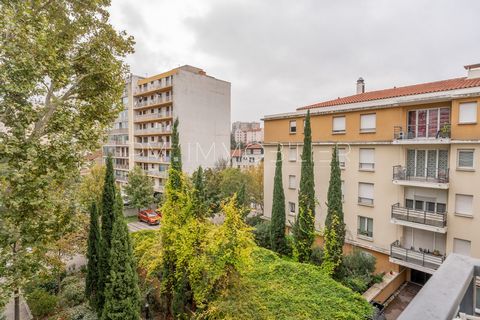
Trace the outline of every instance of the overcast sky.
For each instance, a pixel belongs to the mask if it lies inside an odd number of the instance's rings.
[[[111,20],[117,29],[125,30],[136,38],[135,53],[127,59],[133,73],[144,76],[156,74],[187,63],[202,68],[210,75],[232,83],[232,120],[258,121],[264,115],[294,111],[298,107],[355,93],[356,80],[361,76],[366,80],[366,91],[464,76],[466,72],[462,66],[480,62],[480,0],[328,0],[112,0]]]

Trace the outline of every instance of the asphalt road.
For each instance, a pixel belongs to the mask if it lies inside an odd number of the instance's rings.
[[[156,230],[160,228],[160,225],[153,225],[153,226],[146,224],[148,223],[140,222],[132,222],[128,223],[128,228],[130,232],[134,232],[142,230]]]

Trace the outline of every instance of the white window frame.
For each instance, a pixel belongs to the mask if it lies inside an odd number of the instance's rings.
[[[296,179],[296,175],[289,175],[288,178],[288,183],[289,189],[296,189],[297,187],[296,188],[297,183]]]
[[[373,238],[373,218],[362,216],[358,216],[357,224],[357,236],[361,237],[365,237],[370,239]],[[368,230],[368,222],[371,221],[371,230]]]
[[[373,183],[363,182],[359,182],[358,185],[358,204],[362,205],[373,206],[374,204],[374,185]],[[372,190],[371,191],[371,196],[369,196],[365,194],[361,194],[361,186],[363,185],[367,186],[371,186]]]
[[[361,114],[360,117],[360,133],[372,133],[376,132],[376,113],[370,113],[368,114]],[[361,120],[366,119],[371,117],[373,117],[373,126],[365,126],[364,128],[364,122]],[[367,122],[367,120],[364,121]]]
[[[346,167],[346,148],[342,148],[337,148],[337,154],[338,158],[339,166],[341,169],[345,169]]]
[[[296,215],[296,203],[294,202],[288,202],[288,210],[290,215]],[[293,206],[293,210],[292,212],[292,208]]]
[[[473,195],[461,194],[455,194],[455,214],[458,215],[462,216],[473,217],[474,209],[474,197]],[[466,204],[462,204],[461,208],[459,208],[460,204],[459,205],[460,199],[462,199],[466,201],[470,201],[472,203]]]
[[[364,171],[374,171],[375,169],[375,148],[359,148],[359,170]],[[372,158],[372,162],[362,162],[362,151],[364,152],[368,151],[369,150],[373,153]]]
[[[472,102],[471,100],[470,102],[466,102],[460,103],[459,104],[458,123],[461,124],[475,124],[477,123],[478,111],[478,105],[476,101]]]
[[[333,134],[342,134],[346,133],[346,117],[344,116],[334,116],[332,119],[332,130]],[[336,130],[336,119],[338,119],[338,121],[337,122],[343,119],[343,129],[341,128],[337,128]]]
[[[474,149],[458,149],[457,152],[457,169],[464,170],[473,170],[475,167],[475,154]],[[472,153],[472,166],[467,167],[463,166],[460,165],[460,155],[463,151],[464,153],[468,152]]]
[[[292,162],[296,162],[298,157],[298,151],[297,146],[290,146],[289,149],[289,156],[288,160]]]
[[[289,133],[292,134],[296,134],[297,132],[297,125],[296,120],[290,120],[289,123]],[[293,123],[293,127],[292,125]]]

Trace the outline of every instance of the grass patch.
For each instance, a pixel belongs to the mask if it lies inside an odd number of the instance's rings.
[[[253,266],[249,270],[245,270],[235,286],[210,305],[208,319],[345,319],[365,319],[372,315],[372,307],[360,294],[356,293],[325,275],[317,266],[283,260],[269,250],[260,248],[255,250]]]

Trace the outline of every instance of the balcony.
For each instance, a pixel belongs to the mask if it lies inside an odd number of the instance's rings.
[[[169,163],[170,161],[170,157],[166,156],[163,157],[159,156],[145,156],[135,155],[135,158],[134,158],[136,162],[149,162],[158,163],[160,162],[165,163]]]
[[[440,127],[437,122],[433,124],[411,125],[407,125],[406,127],[398,126],[394,126],[394,139],[393,143],[398,144],[441,144],[450,143],[451,129],[451,124],[442,124]]]
[[[121,170],[129,170],[129,165],[127,164],[114,164],[114,169]]]
[[[108,141],[103,145],[108,146],[128,146],[128,141]]]
[[[136,115],[134,119],[135,122],[140,122],[152,120],[156,120],[167,119],[172,118],[172,112],[166,112],[162,113],[157,112],[153,113],[149,113],[141,115]]]
[[[398,240],[391,244],[390,251],[390,262],[432,274],[438,269],[445,259],[445,255],[443,255],[436,251],[430,252],[427,250],[416,250],[403,248]]]
[[[438,213],[426,211],[417,210],[409,208],[401,207],[399,203],[396,204],[392,205],[391,212],[391,222],[397,224],[435,232],[442,233],[446,233],[447,229],[446,225],[447,223],[447,213]]]
[[[167,149],[171,147],[171,146],[170,142],[143,142],[141,143],[135,143],[134,146],[135,148],[140,149]]]
[[[135,109],[139,108],[143,108],[145,107],[161,105],[162,104],[172,102],[172,96],[170,96],[163,98],[159,99],[159,98],[143,100],[144,101],[136,101],[134,107]]]
[[[442,189],[449,189],[449,169],[440,169],[438,168],[432,169],[420,167],[414,167],[397,165],[393,167],[393,183],[396,184],[406,186],[412,186],[429,188]]]
[[[145,173],[149,176],[152,176],[165,179],[168,177],[168,171],[167,171],[150,170]]]
[[[118,128],[114,129],[110,129],[108,132],[108,134],[114,135],[115,134],[128,134],[128,128]]]
[[[159,135],[166,134],[164,135],[171,134],[171,132],[172,132],[170,127],[166,127],[162,128],[155,128],[139,129],[135,129],[134,135]]]

